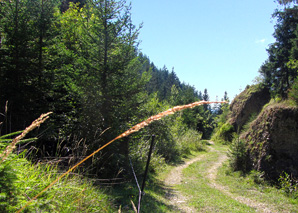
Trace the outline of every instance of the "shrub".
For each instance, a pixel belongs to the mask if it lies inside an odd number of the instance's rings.
[[[17,189],[15,186],[15,182],[17,179],[16,173],[14,169],[10,163],[10,161],[6,161],[6,162],[0,164],[0,212],[8,212],[13,209],[10,207],[15,205],[17,200],[16,197],[17,193]]]
[[[296,78],[289,92],[289,98],[293,100],[297,106],[298,104],[298,78]]]
[[[291,177],[288,173],[284,172],[280,175],[280,176],[278,180],[282,191],[288,196],[295,197],[293,198],[298,198],[298,181]]]
[[[264,176],[264,172],[256,171],[257,170],[252,170],[250,173],[250,175],[252,178],[254,182],[254,183],[258,184],[262,184],[265,183]]]
[[[227,123],[225,123],[221,126],[220,126],[215,134],[212,138],[212,140],[218,141],[222,143],[227,143],[232,141],[233,139],[233,133],[235,132],[234,128],[231,124]]]
[[[235,134],[231,146],[230,144],[229,155],[229,159],[230,167],[231,167],[233,171],[241,171],[244,173],[248,172],[250,170],[249,157],[245,142],[239,139],[239,136]]]
[[[189,129],[182,135],[178,138],[178,143],[179,151],[180,155],[185,156],[191,154],[191,151],[201,151],[205,149],[205,146],[201,141],[202,134],[195,130]]]
[[[49,184],[56,178],[58,177],[61,171],[57,170],[57,166],[49,164],[32,164],[25,159],[22,155],[18,155],[10,154],[6,160],[0,164],[0,212],[15,212],[21,208],[28,200],[32,198]],[[110,197],[103,193],[103,189],[93,185],[93,180],[85,178],[78,174],[73,174],[59,181],[59,183],[46,192],[24,210],[26,212],[105,212],[113,212],[116,210],[112,208]]]

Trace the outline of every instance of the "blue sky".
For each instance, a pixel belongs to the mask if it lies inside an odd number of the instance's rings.
[[[259,75],[258,70],[262,64],[268,57],[266,50],[269,44],[274,42],[272,35],[274,31],[274,20],[270,16],[278,6],[273,0],[217,0],[213,1],[203,0],[132,0],[132,18],[135,25],[143,23],[143,27],[140,32],[139,39],[141,42],[139,47],[143,53],[147,55],[154,64],[159,68],[167,67],[170,72],[173,68],[180,80],[193,86],[199,91],[203,92],[206,87],[211,100],[215,100],[217,95],[221,100],[226,90],[230,99],[232,99],[244,89],[247,84],[252,84],[254,79]]]

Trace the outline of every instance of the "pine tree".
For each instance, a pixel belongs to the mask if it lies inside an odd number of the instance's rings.
[[[293,57],[293,52],[291,52],[294,47],[293,42],[297,36],[295,32],[297,28],[298,20],[297,6],[291,8],[285,8],[284,11],[276,11],[272,16],[278,19],[275,28],[274,36],[277,41],[271,44],[268,50],[269,57],[264,64],[260,67],[260,72],[264,77],[265,84],[270,88],[274,95],[279,95],[284,98],[286,98],[288,89],[291,87],[293,80],[297,75],[296,69],[294,69],[290,66],[288,64],[291,59],[291,53]]]
[[[46,40],[50,40],[49,35],[53,15],[53,11],[57,3],[53,0],[46,1],[42,0],[37,1],[27,0],[13,0],[11,1],[2,1],[2,12],[1,31],[1,50],[0,55],[1,59],[0,70],[0,88],[1,92],[0,97],[0,105],[4,106],[7,100],[9,104],[9,125],[12,129],[7,129],[6,132],[14,131],[25,128],[32,120],[42,112],[47,111],[46,96],[51,86],[50,73],[45,70],[45,50],[47,47]]]

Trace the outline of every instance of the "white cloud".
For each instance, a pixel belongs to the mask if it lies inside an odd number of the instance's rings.
[[[265,43],[266,39],[259,39],[261,40],[256,40],[255,43],[263,43],[261,44]]]

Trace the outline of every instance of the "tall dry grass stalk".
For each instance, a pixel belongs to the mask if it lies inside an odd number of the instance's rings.
[[[174,114],[176,112],[186,109],[193,108],[200,105],[207,104],[226,103],[228,102],[220,101],[198,101],[200,102],[196,102],[189,104],[180,106],[176,106],[172,108],[158,114],[150,117],[144,121],[134,126],[128,130],[118,136],[101,147],[85,158],[72,167],[67,171],[60,176],[45,188],[29,201],[16,213],[18,213],[25,209],[30,203],[55,184],[61,179],[75,169],[84,162],[90,158],[109,145],[115,141],[131,134],[138,131],[146,126],[147,126],[154,121],[159,120],[164,117],[168,115]]]
[[[13,139],[13,140],[6,148],[3,153],[0,154],[1,161],[0,162],[1,164],[15,148],[18,142],[22,139],[31,131],[37,127],[39,127],[43,122],[49,118],[49,115],[53,112],[49,112],[45,114],[43,114],[37,119],[33,121],[31,125],[26,128],[20,135]]]

